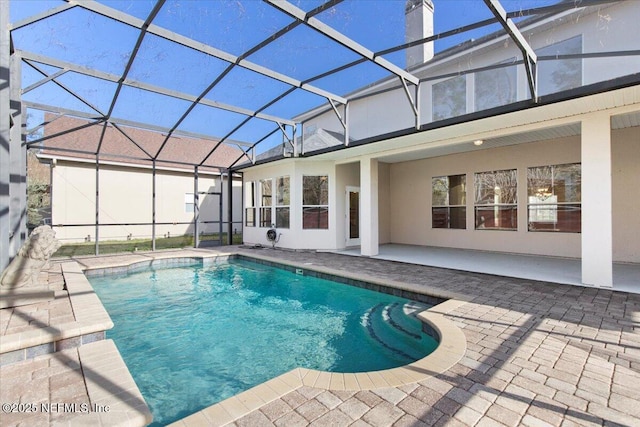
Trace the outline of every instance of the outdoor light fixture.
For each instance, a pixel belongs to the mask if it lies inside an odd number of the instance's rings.
[[[482,145],[484,141],[479,139],[480,140],[476,140],[472,143],[476,146],[480,146]]]

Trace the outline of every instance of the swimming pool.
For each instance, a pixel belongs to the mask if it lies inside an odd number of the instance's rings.
[[[222,263],[147,270],[112,276],[90,277],[91,283],[116,325],[108,334],[116,343],[130,371],[153,413],[156,425],[167,424],[297,367],[337,372],[358,372],[379,370],[404,365],[427,355],[437,347],[437,342],[422,330],[422,324],[414,315],[429,306],[393,296],[290,272],[243,260],[231,260]]]

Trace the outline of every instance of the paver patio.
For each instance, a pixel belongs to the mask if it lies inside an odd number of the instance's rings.
[[[281,260],[311,267],[326,267],[338,272],[357,273],[375,278],[413,284],[468,296],[468,301],[445,316],[463,330],[468,347],[463,358],[448,371],[414,384],[366,391],[338,391],[302,386],[236,419],[231,426],[439,426],[538,426],[611,425],[640,426],[640,295],[598,289],[538,282],[328,253],[276,251],[269,249],[257,250],[234,247],[223,250]],[[150,259],[151,254],[128,255],[77,259],[85,267],[107,266],[134,258],[138,260]],[[161,253],[163,257],[215,253],[215,250],[188,250]],[[0,425],[17,425],[20,420],[2,417]],[[206,424],[214,424],[215,420],[199,419]],[[68,381],[76,379],[72,368]],[[183,420],[176,425],[192,425]]]
[[[466,356],[447,372],[412,385],[368,391],[348,392],[325,391],[307,387],[296,390],[235,421],[236,426],[274,425],[424,426],[442,425],[459,426],[556,426],[611,425],[640,426],[640,295],[590,288],[537,282],[333,254],[260,250],[260,255],[349,272],[355,271],[378,278],[425,285],[468,295],[470,301],[446,316],[464,331],[467,341]],[[249,254],[255,250],[239,249]]]

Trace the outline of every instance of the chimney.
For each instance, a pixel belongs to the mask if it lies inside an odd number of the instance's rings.
[[[409,42],[422,39],[433,35],[433,26],[434,6],[432,0],[407,0],[405,7],[405,41]],[[410,68],[416,65],[422,64],[430,60],[434,56],[433,41],[406,49],[406,69]]]

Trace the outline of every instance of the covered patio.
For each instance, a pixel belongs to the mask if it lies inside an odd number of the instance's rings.
[[[379,253],[370,258],[463,271],[554,283],[584,286],[581,281],[581,259],[539,256],[535,255],[509,254],[474,250],[398,244],[385,244],[379,246]],[[629,263],[613,263],[613,285],[612,290],[640,294],[640,265]],[[361,251],[359,247],[351,247],[335,253],[353,256],[361,256]]]

